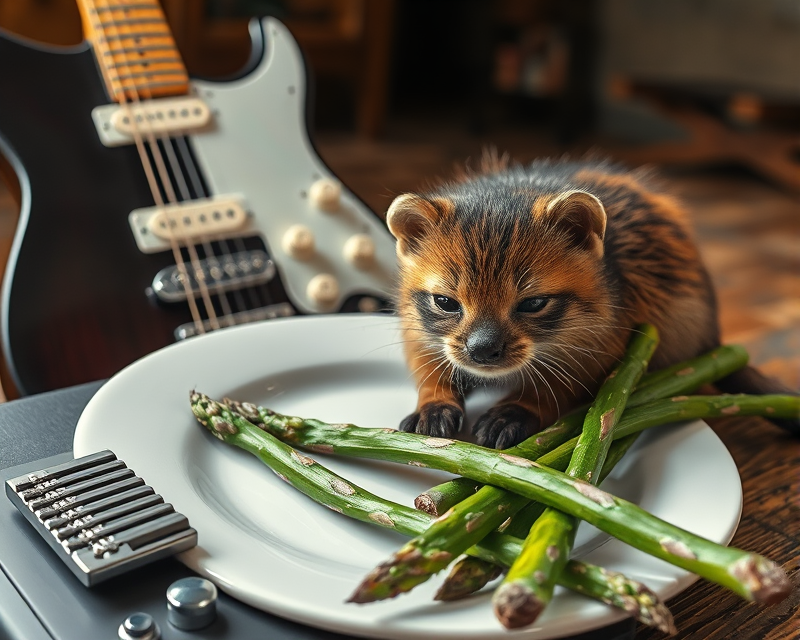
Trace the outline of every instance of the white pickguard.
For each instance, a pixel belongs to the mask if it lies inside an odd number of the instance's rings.
[[[227,83],[193,82],[196,92],[213,110],[214,124],[210,131],[191,136],[191,144],[212,194],[241,194],[248,203],[254,216],[253,225],[263,236],[291,300],[303,312],[333,311],[348,297],[355,294],[370,294],[386,298],[391,295],[397,270],[394,241],[383,223],[351,193],[343,188],[340,209],[334,212],[321,211],[311,203],[308,193],[312,183],[322,178],[335,178],[317,155],[308,138],[305,121],[305,72],[299,48],[287,29],[275,19],[265,18],[262,22],[267,46],[264,57],[258,67],[246,77]],[[309,260],[297,260],[283,250],[281,240],[289,228],[298,223],[309,227],[314,234],[316,251]],[[368,234],[375,243],[375,262],[369,269],[358,269],[345,258],[342,247],[354,234]],[[339,282],[338,302],[323,307],[308,296],[306,290],[310,279],[321,273],[332,274]]]

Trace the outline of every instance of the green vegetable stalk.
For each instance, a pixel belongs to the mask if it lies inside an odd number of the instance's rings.
[[[229,406],[222,405],[199,393],[193,391],[190,397],[192,410],[199,422],[216,437],[224,442],[241,448],[255,455],[281,478],[320,504],[357,520],[392,529],[407,535],[418,535],[431,525],[432,520],[430,516],[415,509],[380,498],[330,471],[312,459],[299,453],[269,434],[261,430],[246,418],[258,419],[259,415],[254,405],[234,403]],[[570,561],[560,584],[574,591],[621,608],[645,624],[667,631],[672,628],[672,617],[665,605],[645,585],[587,563]],[[522,548],[522,540],[493,533],[493,549],[475,548],[474,552],[495,566],[511,564]]]
[[[570,555],[578,525],[578,519],[549,507],[533,525],[525,540],[523,550],[494,594],[493,601],[495,612],[502,624],[508,628],[518,628],[532,624],[551,600],[555,584]],[[658,333],[653,325],[639,325],[634,332],[622,361],[610,374],[599,390],[595,400],[587,413],[581,435],[578,439],[566,471],[567,475],[596,485],[613,438],[613,432],[622,415],[631,392],[643,374],[658,343]]]
[[[455,600],[463,598],[480,589],[500,575],[503,568],[481,558],[479,552],[473,548],[467,551],[467,555],[453,565],[451,571],[434,597],[438,600]],[[502,524],[502,532],[516,538],[525,538],[535,522],[545,510],[545,506],[537,502],[530,502],[517,515]],[[600,484],[639,437],[640,433],[634,433],[613,442],[600,475]],[[569,460],[560,453],[554,456],[546,455],[539,458],[537,462],[559,470],[566,469]]]
[[[660,371],[645,374],[637,385],[627,404],[628,409],[641,406],[656,400],[692,393],[704,385],[720,379],[745,366],[748,361],[748,354],[743,347],[736,345],[720,346],[706,354]],[[534,460],[581,433],[588,405],[575,410],[559,419],[556,423],[507,451],[511,454]],[[438,516],[480,488],[475,482],[468,479],[457,478],[435,486],[417,497],[414,504],[419,509]]]
[[[723,547],[662,521],[629,502],[613,496],[584,481],[578,480],[520,457],[453,440],[400,432],[390,429],[365,429],[347,424],[331,425],[318,420],[286,416],[253,407],[265,430],[286,441],[311,450],[437,468],[520,494],[584,520],[626,543],[731,589],[746,599],[769,603],[780,601],[788,594],[789,582],[781,569],[765,558],[739,549]],[[687,409],[705,403],[704,415],[769,415],[775,417],[794,416],[800,409],[800,398],[789,396],[720,396],[689,398],[674,403],[686,402]],[[620,437],[631,434],[622,432],[620,423],[614,433]],[[688,410],[677,418],[691,417]]]

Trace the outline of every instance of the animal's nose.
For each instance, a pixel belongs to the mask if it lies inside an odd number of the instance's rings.
[[[473,331],[466,341],[466,349],[471,359],[478,364],[492,364],[498,362],[503,355],[505,344],[502,333],[497,326],[490,325],[479,327]]]

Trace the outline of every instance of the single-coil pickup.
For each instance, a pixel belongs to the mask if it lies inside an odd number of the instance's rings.
[[[254,250],[205,258],[199,261],[187,262],[180,269],[177,265],[160,270],[152,283],[153,292],[163,302],[178,302],[187,300],[187,290],[195,297],[200,296],[202,291],[201,284],[212,294],[218,294],[268,282],[275,276],[275,266],[264,251]]]
[[[170,134],[179,135],[201,129],[209,125],[212,119],[211,110],[202,99],[192,96],[147,100],[123,105],[113,104],[98,106],[91,113],[103,145],[114,146],[133,143],[137,134],[142,137],[152,134]]]
[[[204,200],[196,200],[190,202],[162,207],[158,207],[148,222],[148,228],[155,236],[168,241],[172,240],[181,241],[202,237],[225,235],[242,227],[247,222],[247,213],[236,201]]]

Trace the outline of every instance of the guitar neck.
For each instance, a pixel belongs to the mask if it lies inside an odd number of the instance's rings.
[[[92,45],[110,97],[116,102],[122,103],[160,97],[186,95],[189,89],[188,75],[171,33],[163,11],[156,0],[78,0],[86,38]]]

